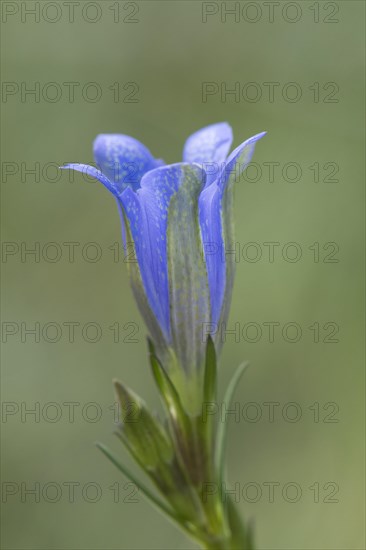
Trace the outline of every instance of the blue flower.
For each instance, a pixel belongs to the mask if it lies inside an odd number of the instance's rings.
[[[63,167],[83,172],[98,179],[116,198],[123,222],[125,242],[131,240],[135,246],[137,262],[129,265],[133,291],[152,337],[161,355],[168,354],[188,373],[200,368],[204,360],[203,326],[210,326],[214,335],[219,324],[227,320],[233,283],[235,263],[231,254],[224,254],[234,243],[233,224],[233,184],[250,161],[257,141],[264,133],[257,134],[240,145],[228,156],[232,141],[232,132],[228,123],[220,123],[203,128],[189,137],[184,146],[183,162],[165,166],[163,160],[155,159],[145,146],[133,138],[123,135],[99,135],[94,142],[94,157],[99,169],[84,164],[69,164]]]

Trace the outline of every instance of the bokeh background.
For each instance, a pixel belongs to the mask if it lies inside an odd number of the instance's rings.
[[[73,22],[65,2],[2,2],[2,63],[3,97],[2,184],[3,292],[2,431],[2,544],[4,549],[69,549],[194,548],[193,544],[144,501],[93,445],[100,439],[131,464],[113,435],[113,394],[110,380],[116,376],[130,385],[154,407],[160,408],[147,363],[144,326],[131,296],[124,259],[115,255],[120,243],[119,221],[114,200],[99,183],[56,171],[55,167],[67,161],[92,162],[92,141],[98,133],[125,133],[137,138],[168,163],[179,161],[185,138],[204,125],[225,120],[233,126],[236,145],[255,133],[267,129],[268,135],[258,144],[253,165],[236,186],[236,227],[241,252],[228,329],[240,328],[240,336],[228,335],[221,361],[220,381],[223,390],[238,363],[247,358],[252,362],[233,399],[241,418],[230,417],[228,456],[231,487],[237,488],[241,513],[255,521],[257,547],[263,549],[364,549],[364,520],[363,243],[364,2],[280,2],[271,21],[267,3],[174,1],[80,2],[74,6]],[[203,99],[202,85],[210,81],[213,94]],[[241,97],[219,93],[239,85]],[[269,322],[277,323],[272,343],[267,335]],[[39,3],[40,15],[29,15],[22,4],[30,9]],[[274,259],[270,262],[268,242],[276,242]],[[73,102],[66,83],[77,83]],[[39,97],[23,93],[39,85]],[[39,250],[39,256],[25,254],[25,247]],[[69,337],[70,323],[76,323],[74,341]],[[276,163],[273,181],[266,163]],[[295,337],[294,322],[302,330],[297,343]],[[269,97],[269,82],[275,83],[274,96]],[[26,331],[34,327],[40,332],[37,338]],[[75,245],[74,262],[67,251]],[[276,403],[272,419],[268,403]],[[237,15],[225,14],[233,6]],[[93,102],[97,88],[102,96]]]

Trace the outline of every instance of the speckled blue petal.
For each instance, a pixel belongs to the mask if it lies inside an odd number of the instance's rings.
[[[191,165],[186,168],[183,182],[171,199],[168,212],[167,247],[171,331],[172,335],[172,345],[179,363],[186,373],[201,373],[205,358],[206,344],[202,335],[204,327],[211,321],[210,298],[207,271],[199,222],[199,215],[198,211],[199,197],[205,183],[205,172],[197,165]]]
[[[224,242],[222,224],[222,192],[217,183],[217,181],[204,189],[199,198],[199,218],[208,276],[209,287],[210,291],[211,313],[211,319],[213,323],[219,323],[224,296],[226,279],[226,266],[223,257],[223,250]]]
[[[256,142],[264,136],[267,132],[262,132],[250,138],[237,147],[229,156],[218,177],[218,181],[221,188],[225,189],[228,185],[231,186],[243,171],[251,160],[255,147]]]
[[[158,167],[165,163],[160,159],[155,159],[147,148],[137,140],[129,136],[120,134],[99,134],[94,142],[93,149],[95,162],[108,179],[114,183],[120,194],[128,187],[137,190],[140,186],[141,179],[145,173]]]
[[[156,169],[147,173],[141,180],[141,188],[135,193],[131,188],[127,188],[120,196],[120,200],[129,222],[129,226],[134,243],[142,281],[149,305],[159,323],[159,324],[168,342],[171,338],[167,249],[167,235],[168,213],[169,204],[172,197],[183,183],[195,172],[199,172],[199,176],[202,180],[202,171],[197,167],[181,163]],[[139,301],[140,309],[144,309],[144,296]]]
[[[78,163],[70,163],[60,168],[62,169],[68,169],[77,171],[99,180],[106,188],[116,196],[118,196],[118,190],[114,184],[114,183],[109,180],[101,171],[96,168],[92,166]]]
[[[211,301],[212,319],[214,324],[227,320],[230,304],[235,268],[235,255],[229,252],[234,246],[233,205],[233,186],[238,177],[250,161],[252,157],[256,142],[266,134],[263,132],[247,140],[232,152],[216,181],[204,189],[199,200],[200,223],[207,267]]]
[[[160,352],[165,350],[169,341],[169,332],[163,324],[164,315],[163,310],[156,299],[156,292],[154,282],[151,273],[151,267],[149,263],[150,255],[146,254],[146,248],[149,252],[148,241],[145,211],[137,194],[128,187],[117,201],[121,215],[122,225],[125,235],[125,239],[124,244],[128,243],[134,247],[134,251],[130,248],[129,260],[127,263],[132,288],[137,304],[155,344]]]
[[[183,161],[188,162],[201,164],[207,173],[207,177],[206,186],[210,185],[216,178],[225,161],[231,146],[233,137],[231,128],[226,122],[211,125],[199,130],[188,138],[185,144],[183,154]]]

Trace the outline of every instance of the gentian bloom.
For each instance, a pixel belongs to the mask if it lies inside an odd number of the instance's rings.
[[[201,379],[205,353],[204,329],[209,327],[214,338],[219,324],[227,320],[232,289],[235,263],[231,254],[224,253],[233,246],[233,183],[251,160],[256,142],[266,133],[257,134],[240,145],[228,156],[232,141],[232,131],[228,123],[219,123],[203,128],[189,137],[184,147],[182,163],[167,165],[161,160],[155,159],[147,148],[136,139],[123,135],[99,135],[94,142],[94,157],[99,169],[84,164],[69,164],[64,167],[82,172],[99,180],[115,197],[121,213],[124,245],[131,240],[134,244],[137,262],[129,264],[132,286],[139,307],[156,347],[157,354],[176,384],[193,380],[191,388],[199,386],[196,379]]]

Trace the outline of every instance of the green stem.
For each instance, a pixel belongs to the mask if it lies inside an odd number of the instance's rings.
[[[214,550],[254,550],[250,528],[245,528],[244,524],[238,513],[237,509],[232,500],[229,500],[226,507],[225,516],[226,516],[220,524],[211,525],[210,534],[206,533],[201,533],[201,536],[196,536],[203,548]]]
[[[221,489],[222,482],[221,475],[214,457],[214,445],[215,434],[207,430],[208,424],[202,421],[202,417],[189,417],[190,431],[189,429],[190,441],[186,443],[191,455],[190,465],[187,470],[187,476],[201,503],[205,519],[204,523],[191,535],[205,548],[215,550],[253,550],[250,529],[246,529],[235,504],[229,495],[223,495]],[[194,472],[189,471],[193,465]]]
[[[193,386],[202,390],[202,396],[192,396],[190,409],[197,411],[193,414],[185,405],[181,398],[186,385],[173,381],[155,354],[153,343],[149,344],[152,371],[161,397],[166,409],[168,419],[165,443],[172,452],[156,461],[155,454],[152,468],[150,455],[144,456],[145,446],[137,445],[137,453],[132,453],[168,503],[168,507],[147,488],[143,488],[144,494],[204,548],[214,550],[254,550],[250,526],[244,524],[231,497],[222,491],[225,479],[225,456],[224,452],[227,426],[217,422],[212,412],[217,409],[217,392],[216,352],[213,342],[210,337],[207,342],[206,360],[203,380],[198,383],[196,379]],[[235,388],[246,366],[242,364],[236,372],[226,391],[224,402],[228,409]],[[150,428],[156,424],[146,422],[152,417],[146,415],[142,418],[147,424],[138,425],[140,435],[147,437],[150,442],[154,440]],[[102,446],[101,449],[126,475],[131,476]],[[204,405],[216,405],[210,409],[211,414],[204,414]],[[129,434],[135,444],[139,439],[130,428]],[[157,456],[160,457],[160,447],[157,447]]]
[[[237,506],[233,502],[230,498],[229,498],[227,511],[229,522],[231,534],[230,549],[232,550],[236,549],[241,550],[254,550],[254,547],[252,539],[252,533],[251,526],[247,524],[246,528],[244,523],[238,512]]]

